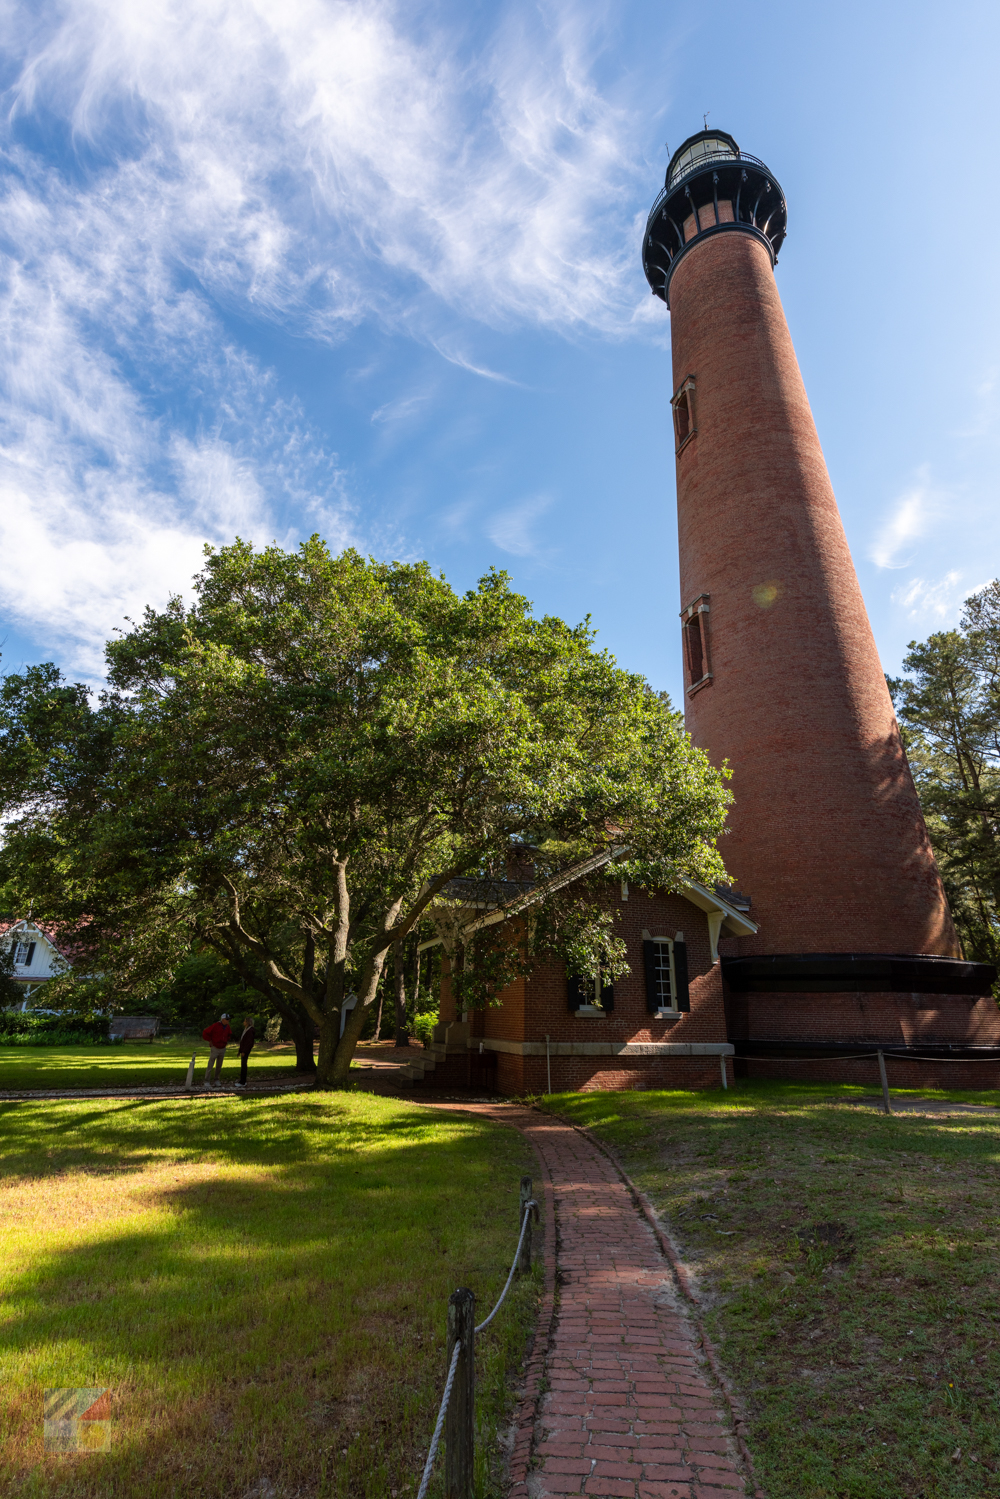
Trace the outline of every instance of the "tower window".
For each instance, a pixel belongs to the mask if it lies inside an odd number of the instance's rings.
[[[709,647],[709,595],[703,594],[681,612],[685,660],[688,682],[687,690],[689,695],[710,683],[712,679],[711,661]]]
[[[694,615],[684,626],[688,660],[690,684],[700,681],[703,675],[704,652],[703,652],[700,616]]]
[[[695,400],[695,381],[693,376],[688,376],[673,397],[671,403],[673,411],[675,438],[675,451],[678,455],[684,447],[697,432]]]

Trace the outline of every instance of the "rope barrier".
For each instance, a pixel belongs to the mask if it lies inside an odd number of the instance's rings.
[[[462,1347],[461,1342],[456,1342],[453,1352],[443,1396],[418,1492],[417,1499],[425,1499],[426,1494],[443,1427],[447,1408],[453,1388],[455,1376]]]
[[[734,1056],[733,1061],[772,1062],[794,1062],[799,1063],[866,1060],[877,1060],[878,1050],[872,1052],[847,1056],[836,1054],[823,1057],[809,1057],[775,1056],[766,1057]],[[883,1049],[883,1054],[886,1059],[935,1063],[942,1062],[965,1065],[972,1063],[1000,1063],[1000,1056],[964,1058],[916,1056],[905,1053],[897,1053]]]
[[[877,1053],[872,1052],[853,1056],[811,1057],[803,1057],[777,1056],[764,1058],[735,1055],[732,1061],[772,1062],[770,1061],[817,1062],[866,1060],[877,1057]]]
[[[439,1445],[454,1384],[463,1344],[460,1339],[455,1342],[442,1399],[416,1499],[425,1499]],[[516,1250],[508,1277],[500,1296],[493,1309],[483,1322],[474,1327],[474,1336],[479,1334],[488,1326],[502,1306],[513,1281],[533,1212],[538,1217],[538,1203],[532,1198],[522,1203],[522,1222]],[[526,1181],[530,1192],[530,1179],[522,1178],[522,1190]]]
[[[477,1335],[486,1328],[498,1312],[508,1292],[514,1277],[524,1238],[532,1210],[537,1211],[538,1204],[533,1200],[524,1203],[524,1211],[521,1230],[516,1251],[506,1283],[497,1302],[488,1317],[481,1323],[474,1328]]]

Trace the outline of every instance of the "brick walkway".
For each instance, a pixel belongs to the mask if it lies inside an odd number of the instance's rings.
[[[655,1237],[611,1162],[585,1137],[567,1125],[526,1109],[485,1104],[463,1107],[520,1128],[533,1143],[549,1176],[557,1229],[557,1301],[544,1364],[548,1387],[541,1400],[531,1439],[532,1466],[513,1490],[537,1499],[566,1494],[620,1496],[624,1499],[734,1499],[752,1489],[745,1485],[727,1406],[697,1350],[699,1341]]]

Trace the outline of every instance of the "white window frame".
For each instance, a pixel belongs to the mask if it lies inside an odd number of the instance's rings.
[[[674,945],[675,939],[653,934],[646,939],[654,943],[668,948],[668,965],[670,996],[671,1000],[670,1006],[659,1006],[655,1013],[656,1017],[674,1017],[682,1014],[677,1006],[677,988],[674,955]],[[659,970],[662,974],[662,963]]]
[[[13,959],[14,965],[19,967],[26,966],[30,950],[33,944],[29,939],[24,940],[17,939],[14,946],[14,955]]]
[[[603,986],[600,974],[592,980],[592,986],[593,1000],[579,1006],[574,1013],[580,1017],[606,1018],[608,1013],[600,1003],[600,991]]]

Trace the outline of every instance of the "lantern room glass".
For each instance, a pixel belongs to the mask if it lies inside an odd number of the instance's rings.
[[[670,183],[677,181],[690,168],[706,158],[719,157],[732,158],[737,155],[729,141],[721,137],[710,136],[696,141],[680,154],[670,175]]]

